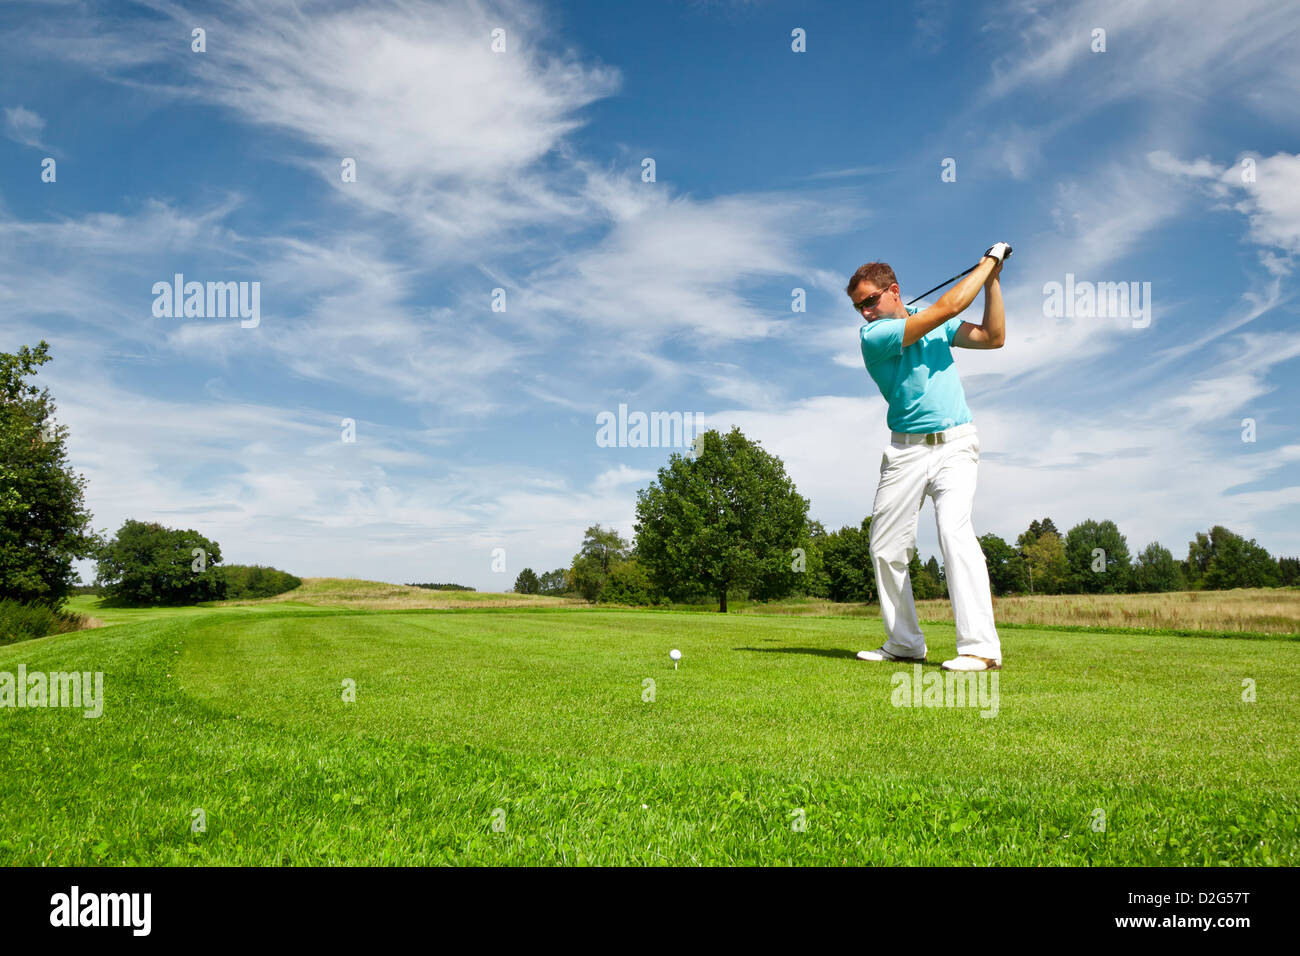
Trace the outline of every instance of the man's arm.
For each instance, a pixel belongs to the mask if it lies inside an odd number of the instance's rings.
[[[1001,348],[1005,342],[1005,315],[999,280],[1000,265],[993,273],[985,284],[984,314],[982,326],[977,326],[964,321],[953,338],[953,346],[962,348],[983,349]]]
[[[964,311],[972,302],[991,274],[1001,263],[991,256],[985,256],[973,271],[947,292],[933,305],[910,317],[906,321],[904,332],[903,347],[913,344],[929,332]]]

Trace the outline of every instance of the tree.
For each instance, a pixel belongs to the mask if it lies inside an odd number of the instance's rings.
[[[1061,593],[1067,579],[1068,567],[1062,540],[1056,533],[1045,533],[1035,541],[1024,543],[1023,548],[1031,594],[1054,594]]]
[[[1265,549],[1258,545],[1253,538],[1248,540],[1232,532],[1227,532],[1217,543],[1203,580],[1203,586],[1207,589],[1274,587],[1281,583],[1277,564]]]
[[[846,526],[827,536],[823,548],[824,569],[828,579],[828,592],[831,600],[837,602],[876,602],[878,595],[873,560],[870,553],[870,528],[872,518],[867,516],[858,528]]]
[[[1220,589],[1236,587],[1276,586],[1281,580],[1278,564],[1251,538],[1249,542],[1222,525],[1214,525],[1208,533],[1197,532],[1193,541],[1189,542],[1188,558],[1182,564],[1189,585],[1194,589]]]
[[[946,579],[945,569],[940,565],[936,556],[932,556],[925,564],[925,568],[927,572],[937,585],[937,592],[934,596],[945,598],[949,597]]]
[[[1050,517],[1042,519],[1042,522],[1035,520],[1031,522],[1026,534],[1030,536],[1030,539],[1035,541],[1044,534],[1050,534],[1057,537],[1061,537]]]
[[[908,565],[908,571],[914,599],[919,600],[931,599],[939,596],[939,583],[936,576],[932,576],[927,567],[922,564],[917,553],[914,551]]]
[[[658,602],[659,596],[645,567],[636,560],[627,560],[613,566],[598,595],[598,602],[639,606],[652,605]]]
[[[1020,553],[997,535],[992,533],[987,533],[978,538],[985,560],[989,576],[992,593],[996,596],[1025,593],[1029,589],[1028,568],[1024,558]]]
[[[52,424],[56,408],[48,390],[23,382],[50,359],[48,342],[42,340],[34,350],[24,345],[16,354],[0,353],[0,599],[45,604],[57,610],[78,581],[72,560],[93,557],[104,540],[89,527],[92,518],[84,503],[84,476],[74,476],[69,468],[65,446],[67,427]]]
[[[525,567],[518,575],[513,588],[514,592],[524,594],[540,594],[540,585],[539,578],[531,568]]]
[[[669,464],[659,469],[656,482],[637,493],[636,551],[657,586],[666,594],[689,584],[701,585],[719,597],[719,611],[725,613],[728,590],[761,588],[768,597],[791,593],[799,579],[792,566],[791,551],[806,541],[808,500],[798,494],[781,461],[734,427],[725,437],[712,429],[699,436],[694,457],[672,454]]]
[[[603,572],[599,561],[595,557],[576,555],[566,574],[565,592],[578,594],[587,601],[595,601],[607,575]]]
[[[1131,579],[1131,590],[1142,593],[1154,593],[1185,590],[1185,584],[1181,564],[1173,558],[1172,553],[1157,542],[1152,542],[1139,555],[1135,563]]]
[[[226,596],[226,583],[216,567],[221,561],[220,546],[192,529],[180,530],[168,529],[159,524],[127,520],[119,530],[115,539],[103,547],[98,554],[98,570],[96,584],[103,587],[106,603],[127,606],[182,605],[222,599]]]
[[[1294,586],[1300,583],[1300,558],[1294,557],[1279,557],[1278,562],[1279,579],[1282,586]]]
[[[270,597],[298,588],[303,584],[301,579],[286,572],[271,567],[239,565],[221,565],[213,570],[225,584],[225,600],[256,599]]]
[[[1219,531],[1220,540],[1227,529],[1216,525],[1208,535],[1197,531],[1194,539],[1189,543],[1188,556],[1183,563],[1184,576],[1190,589],[1202,589],[1203,580],[1216,546],[1213,537]]]
[[[788,552],[785,566],[775,561],[766,573],[760,575],[756,583],[749,588],[748,595],[751,599],[763,601],[782,598],[792,593],[823,596],[827,593],[825,572],[821,547],[825,537],[824,527],[819,522],[808,519],[805,524],[804,533],[795,547]]]
[[[597,561],[602,572],[608,574],[613,565],[630,557],[630,544],[614,529],[606,529],[599,524],[588,528],[584,534],[584,539],[579,553],[579,557],[590,557]]]
[[[1131,571],[1131,560],[1126,541],[1112,520],[1097,522],[1089,519],[1070,529],[1065,538],[1064,548],[1068,569],[1066,586],[1071,593],[1124,593],[1128,590]]]
[[[824,551],[828,536],[823,525],[820,521],[809,519],[807,533],[806,556],[806,565],[799,582],[797,590],[804,595],[823,598],[829,597],[830,593],[829,577],[826,571]]]
[[[566,591],[580,594],[586,600],[595,602],[605,581],[614,565],[630,558],[630,545],[613,529],[606,529],[598,524],[586,529],[580,551],[575,556],[566,576]]]
[[[566,590],[566,568],[559,568],[542,574],[539,578],[539,594],[557,596],[564,594]]]

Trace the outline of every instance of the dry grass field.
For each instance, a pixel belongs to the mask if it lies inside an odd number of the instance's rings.
[[[999,623],[1045,626],[1071,625],[1106,628],[1129,627],[1233,633],[1300,634],[1300,588],[1259,588],[1215,591],[1109,595],[1043,595],[994,598],[995,619]],[[824,615],[879,616],[879,605],[855,603],[835,604],[818,598],[748,605],[741,612],[819,616]],[[947,599],[916,601],[918,615],[922,622],[953,623],[952,606]]]
[[[213,602],[211,606],[221,607],[281,603],[299,603],[359,610],[386,610],[527,607],[540,606],[557,607],[589,605],[583,600],[523,594],[428,589],[404,585],[380,583],[355,579],[321,578],[303,578],[303,586],[271,598],[250,600]]]

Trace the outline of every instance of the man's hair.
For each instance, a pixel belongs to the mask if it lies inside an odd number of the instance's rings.
[[[850,280],[845,292],[851,296],[859,283],[864,280],[870,282],[882,291],[897,282],[894,272],[890,266],[883,262],[872,262],[863,265],[857,269]]]

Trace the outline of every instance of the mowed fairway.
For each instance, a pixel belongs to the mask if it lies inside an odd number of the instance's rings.
[[[107,702],[99,720],[66,710],[0,709],[5,764],[0,779],[0,862],[11,864],[697,864],[1300,864],[1300,756],[1297,752],[1299,642],[1293,639],[1230,639],[1007,629],[996,717],[982,717],[979,708],[897,708],[891,702],[893,665],[858,663],[853,652],[882,642],[879,620],[578,609],[359,611],[284,604],[181,612],[0,648],[0,670],[103,670]],[[932,662],[954,654],[953,628],[928,625]],[[356,703],[342,700],[344,680],[356,681]],[[1241,700],[1245,678],[1255,681],[1255,702]],[[675,672],[666,653],[675,646],[686,655]],[[200,807],[207,829],[190,829]]]

